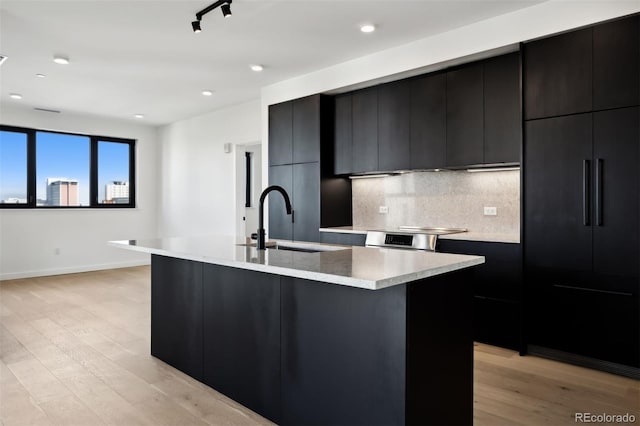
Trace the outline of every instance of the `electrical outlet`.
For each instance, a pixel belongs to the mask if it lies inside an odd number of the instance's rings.
[[[379,206],[379,213],[382,214],[388,214],[389,208],[388,210],[388,206]]]
[[[495,207],[484,207],[484,215],[487,216],[496,216],[497,214],[497,208]]]

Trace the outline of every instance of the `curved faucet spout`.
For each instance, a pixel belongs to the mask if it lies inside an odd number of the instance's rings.
[[[292,215],[292,207],[289,196],[284,188],[277,185],[273,185],[266,188],[262,193],[259,200],[259,227],[257,231],[257,249],[262,250],[266,250],[266,242],[265,238],[266,236],[264,226],[264,201],[269,193],[276,191],[281,193],[284,199],[286,211],[288,215]]]

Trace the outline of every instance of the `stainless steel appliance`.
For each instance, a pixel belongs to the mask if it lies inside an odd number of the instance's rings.
[[[401,226],[398,231],[387,231],[375,230],[367,231],[365,245],[369,247],[382,247],[402,249],[430,251],[436,251],[437,240],[439,235],[443,235],[464,232],[468,230],[460,228],[436,228]]]

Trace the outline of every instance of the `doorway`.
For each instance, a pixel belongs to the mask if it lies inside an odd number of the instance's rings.
[[[241,236],[250,237],[252,233],[256,233],[258,226],[258,216],[259,198],[262,191],[262,174],[261,143],[250,143],[252,144],[235,145],[236,179],[236,235]]]

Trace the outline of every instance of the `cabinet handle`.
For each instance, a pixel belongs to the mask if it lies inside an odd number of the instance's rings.
[[[604,160],[600,158],[596,160],[596,169],[595,184],[596,190],[595,194],[596,214],[596,224],[599,226],[603,226],[603,174]]]
[[[583,206],[583,222],[584,226],[590,226],[590,191],[590,160],[585,159],[583,162],[583,186],[582,190]]]

